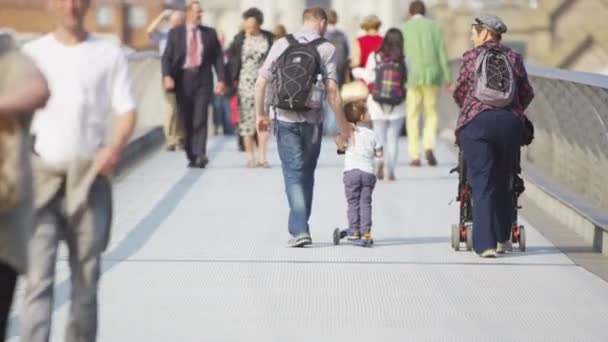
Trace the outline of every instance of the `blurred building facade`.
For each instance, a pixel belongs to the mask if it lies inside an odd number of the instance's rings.
[[[608,0],[426,0],[430,16],[438,20],[443,27],[450,56],[457,57],[470,47],[470,20],[480,12],[493,12],[503,17],[509,27],[509,32],[505,37],[505,41],[521,50],[529,62],[547,66],[591,72],[608,72],[608,19]],[[391,27],[400,27],[406,18],[410,0],[201,0],[205,12],[203,22],[216,28],[229,41],[239,30],[242,12],[249,7],[259,7],[265,14],[264,29],[272,30],[276,24],[283,24],[291,33],[301,25],[301,13],[306,7],[316,5],[337,9],[340,19],[339,26],[353,38],[359,34],[359,21],[368,14],[377,14],[383,21],[382,32]],[[165,8],[182,8],[185,0],[93,0],[92,8],[87,19],[88,27],[97,32],[108,35],[135,49],[146,49],[154,47],[145,34],[146,26]],[[52,26],[51,20],[44,10],[44,0],[0,0],[0,27],[9,27],[21,33],[37,34],[48,31]]]
[[[183,0],[174,1],[160,0],[93,0],[90,10],[86,19],[87,27],[91,30],[115,39],[136,49],[142,49],[150,46],[145,30],[147,24],[167,6],[183,6]],[[47,32],[53,28],[53,21],[46,11],[46,0],[0,0],[0,28],[7,28],[19,32],[22,40]]]

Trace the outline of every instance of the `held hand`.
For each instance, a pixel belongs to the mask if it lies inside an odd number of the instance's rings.
[[[335,141],[337,148],[339,151],[343,151],[345,150],[347,145],[346,141],[344,141],[343,137],[340,135],[338,135],[335,139]]]
[[[162,12],[162,17],[166,19],[167,19],[173,14],[173,10],[169,9],[167,9]]]
[[[163,85],[166,91],[171,91],[175,90],[175,83],[172,77],[168,76],[165,76],[163,79]]]
[[[99,174],[104,175],[108,175],[112,173],[116,167],[120,158],[121,152],[120,148],[114,147],[105,147],[97,151],[96,158],[96,163]]]
[[[218,82],[217,86],[216,87],[216,92],[215,90],[216,95],[223,95],[225,92],[226,88],[224,82]]]
[[[270,120],[269,116],[265,115],[263,116],[257,116],[257,120],[256,118],[257,123],[256,125],[259,132],[269,132],[270,128]]]
[[[353,130],[353,126],[350,123],[347,122],[340,124],[340,135],[339,135],[345,145],[347,145],[351,139]]]

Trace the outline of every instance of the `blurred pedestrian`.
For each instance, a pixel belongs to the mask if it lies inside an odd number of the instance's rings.
[[[325,37],[328,40],[336,47],[336,67],[338,78],[338,84],[340,88],[344,85],[348,71],[350,60],[350,49],[348,37],[343,31],[337,28],[338,18],[338,14],[334,9],[328,11],[328,25]]]
[[[5,341],[6,327],[18,275],[25,273],[27,264],[27,243],[33,228],[34,217],[32,191],[32,178],[30,160],[31,149],[29,139],[29,128],[32,115],[35,110],[44,106],[49,96],[48,86],[45,79],[38,69],[19,50],[10,35],[0,34],[0,341]]]
[[[147,29],[148,37],[158,45],[160,55],[162,56],[165,50],[170,29],[183,25],[185,19],[183,11],[175,10],[165,10],[156,18],[152,22]],[[166,147],[168,151],[175,151],[178,146],[183,148],[185,136],[184,131],[184,125],[177,112],[177,107],[175,93],[165,91],[165,96],[169,109],[165,122],[164,128]],[[165,24],[168,20],[168,27],[161,29],[161,25]]]
[[[256,131],[255,98],[255,85],[259,70],[264,62],[273,43],[274,38],[272,33],[261,29],[264,19],[263,13],[258,8],[250,8],[243,13],[244,30],[235,36],[228,52],[229,59],[228,72],[230,80],[237,83],[237,93],[239,101],[239,122],[238,127],[239,133],[243,138],[247,159],[246,166],[250,168],[257,167],[269,167],[267,156],[267,144],[269,136],[268,132],[262,131],[257,133],[259,148],[259,160],[256,165],[254,148]]]
[[[85,27],[85,18],[90,4],[90,0],[49,0],[48,5],[57,27],[54,31],[25,45],[23,50],[33,59],[49,82],[51,96],[46,107],[36,113],[31,127],[35,143],[33,147],[33,167],[35,194],[36,224],[29,243],[29,255],[22,318],[20,329],[23,341],[36,342],[49,342],[51,329],[55,275],[58,248],[61,240],[66,241],[71,275],[70,307],[64,341],[96,341],[98,316],[98,285],[101,274],[101,255],[108,245],[112,214],[112,189],[108,176],[113,172],[133,132],[136,122],[135,104],[127,61],[119,45],[88,32]],[[106,143],[108,127],[115,127],[112,142]],[[115,125],[109,125],[110,113],[115,113]]]
[[[386,176],[390,182],[395,180],[395,168],[397,164],[399,147],[399,136],[404,124],[406,114],[405,109],[405,102],[406,96],[405,85],[407,78],[407,69],[403,46],[403,37],[400,29],[392,28],[387,31],[380,49],[370,54],[366,68],[365,79],[372,90],[367,100],[367,107],[372,120],[374,130],[380,142],[385,149],[384,159],[376,163],[376,175],[379,180],[383,180]]]
[[[277,40],[286,36],[287,35],[287,31],[284,25],[280,24],[279,24],[277,25],[276,25],[273,31],[273,35],[275,40]]]
[[[336,47],[336,66],[338,78],[338,84],[341,89],[345,83],[349,73],[350,57],[350,48],[347,35],[336,27],[338,20],[338,15],[336,11],[332,9],[327,12],[328,16],[328,25],[325,37]],[[335,135],[338,130],[337,124],[335,119],[335,115],[331,110],[326,100],[324,106],[324,114],[325,118],[324,131],[325,135]]]
[[[421,114],[424,113],[423,145],[427,162],[431,166],[437,166],[437,161],[434,153],[438,124],[438,101],[440,86],[444,84],[449,84],[451,78],[442,30],[436,22],[425,17],[426,7],[422,1],[417,0],[411,2],[409,9],[411,18],[403,26],[404,45],[410,69],[408,77],[407,126],[410,165],[416,167],[421,166],[420,157],[420,132],[419,128]]]
[[[208,108],[213,98],[214,89],[213,74],[212,70],[215,69],[218,81],[215,94],[223,94],[225,89],[225,77],[223,53],[215,29],[200,25],[203,12],[202,6],[198,0],[189,0],[186,5],[186,24],[176,27],[169,32],[167,47],[163,55],[162,62],[163,83],[166,90],[175,92],[179,114],[184,123],[186,134],[185,150],[189,162],[188,167],[205,168],[209,161],[207,153],[208,123]]]
[[[230,96],[226,92],[223,94],[215,94],[214,96],[212,105],[213,109],[213,127],[215,135],[223,134],[224,135],[234,135],[234,128],[231,122],[230,103]],[[224,64],[226,65],[228,61],[227,58],[226,38],[223,31],[218,31],[218,38],[222,51]],[[214,82],[217,82],[217,73],[214,73]],[[225,87],[227,92],[229,87]]]
[[[361,23],[360,28],[364,31],[364,35],[360,36],[353,45],[353,53],[351,65],[353,68],[358,67],[364,68],[367,64],[368,58],[371,53],[378,50],[382,44],[383,38],[379,33],[382,23],[379,17],[375,15],[369,15],[364,18]]]

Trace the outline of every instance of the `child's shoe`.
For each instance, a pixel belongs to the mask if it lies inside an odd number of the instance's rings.
[[[361,236],[360,231],[356,230],[353,230],[349,229],[347,236],[347,240],[352,241],[360,240],[361,238]]]
[[[367,247],[371,246],[373,244],[373,240],[370,232],[366,232],[368,233],[364,233],[362,237],[362,243]]]

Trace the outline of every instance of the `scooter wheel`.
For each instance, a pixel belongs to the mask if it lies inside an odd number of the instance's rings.
[[[340,244],[341,236],[341,230],[338,228],[336,228],[333,233],[333,241],[334,245],[338,245]]]

